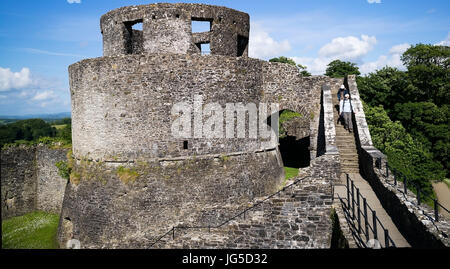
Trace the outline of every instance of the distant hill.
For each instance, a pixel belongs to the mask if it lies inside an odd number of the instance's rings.
[[[62,113],[48,114],[32,114],[16,116],[15,115],[11,116],[6,116],[0,115],[0,124],[4,124],[14,122],[19,120],[32,119],[37,118],[42,119],[46,121],[52,121],[61,119],[66,118],[71,118],[71,113],[69,112],[60,112]]]

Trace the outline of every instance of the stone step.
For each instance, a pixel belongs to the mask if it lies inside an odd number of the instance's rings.
[[[342,157],[341,155],[340,159],[341,163],[358,163],[358,157]]]

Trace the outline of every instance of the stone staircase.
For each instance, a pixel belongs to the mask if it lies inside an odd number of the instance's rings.
[[[153,248],[246,248],[250,249],[259,248],[267,249],[272,248],[328,248],[328,240],[331,223],[329,217],[329,208],[332,202],[331,185],[309,178],[307,178],[267,200],[261,205],[254,208],[243,215],[229,222],[224,227],[208,229],[181,229],[176,231],[175,238],[170,234],[159,241]],[[262,196],[256,202],[263,200]],[[290,180],[287,184],[294,183]]]
[[[335,108],[334,113],[334,118],[336,134],[336,144],[340,154],[341,166],[341,171],[344,173],[359,173],[359,168],[358,155],[355,140],[354,133],[351,133],[345,129],[343,124],[337,123],[338,119],[339,111],[339,103],[337,98],[337,94],[338,88],[334,88],[332,92],[333,107]],[[354,128],[355,131],[355,125]]]

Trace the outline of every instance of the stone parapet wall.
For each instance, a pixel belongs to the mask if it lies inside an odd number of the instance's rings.
[[[392,171],[389,172],[389,176],[386,180],[386,166],[385,168],[386,158],[380,151],[373,147],[362,147],[360,159],[362,163],[361,171],[370,184],[387,213],[391,216],[392,220],[399,230],[413,247],[422,248],[433,248],[450,247],[450,220],[446,219],[443,215],[439,215],[439,222],[434,221],[434,210],[425,204],[418,205],[416,195],[409,190],[406,195],[403,190],[403,183],[399,181],[395,187]],[[377,168],[377,158],[382,158],[382,164],[381,169]]]
[[[368,126],[366,120],[356,83],[355,76],[348,76],[346,82],[352,97],[352,104],[354,108],[354,121],[357,127],[356,132],[356,140],[360,163],[360,170],[362,175],[370,184],[387,213],[388,213],[399,230],[408,241],[412,247],[427,248],[450,246],[450,221],[441,216],[439,222],[434,222],[434,213],[432,209],[422,203],[421,205],[417,205],[417,197],[410,190],[407,195],[402,191],[403,185],[400,181],[395,187],[392,171],[388,171],[390,176],[387,180],[385,176],[387,157],[373,146]],[[377,158],[381,158],[381,169],[376,168]]]

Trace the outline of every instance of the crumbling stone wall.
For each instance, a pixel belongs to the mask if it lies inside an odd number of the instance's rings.
[[[37,191],[37,201],[36,208],[39,210],[60,214],[64,195],[65,188],[68,180],[61,177],[55,163],[61,161],[66,161],[66,156],[69,149],[50,149],[44,146],[40,146],[36,148],[36,169]]]
[[[19,146],[1,150],[1,195],[2,219],[22,215],[36,210],[40,210],[59,214],[61,209],[64,192],[67,181],[58,174],[58,170],[54,163],[66,160],[67,149],[51,149],[46,146],[39,146],[35,147],[25,146]]]
[[[101,29],[103,36],[103,52],[104,56],[146,53],[167,53],[190,54],[200,54],[199,45],[205,43],[210,43],[211,55],[223,55],[235,57],[248,55],[249,21],[249,15],[229,8],[199,4],[186,4],[182,3],[174,4],[159,3],[155,4],[124,7],[110,11],[101,17]],[[191,21],[208,21],[211,26],[210,32],[192,33]],[[138,37],[131,27],[136,23],[143,23],[143,29]],[[141,43],[137,49],[130,44]]]
[[[213,224],[223,220],[258,197],[271,194],[279,187],[284,177],[283,164],[276,144],[261,138],[201,138],[194,135],[204,131],[193,123],[193,138],[174,138],[171,129],[175,117],[171,115],[172,106],[180,101],[192,105],[200,95],[204,104],[218,103],[223,109],[227,103],[258,104],[267,103],[280,103],[279,109],[289,109],[305,115],[304,127],[309,128],[312,142],[311,156],[316,157],[315,149],[319,122],[321,85],[334,80],[323,76],[303,77],[295,66],[235,56],[246,56],[249,26],[247,14],[221,7],[185,4],[157,4],[153,5],[127,7],[111,11],[101,18],[105,57],[84,60],[69,66],[72,107],[72,120],[74,169],[65,194],[59,234],[59,242],[64,245],[67,236],[72,235],[81,241],[83,247],[142,247],[166,229],[181,223],[196,224]],[[191,19],[211,22],[211,32],[191,33]],[[211,55],[199,56],[198,45],[211,41]],[[143,22],[143,31],[132,29],[133,24]],[[328,170],[322,176],[334,176]],[[138,45],[142,38],[143,46]]]
[[[1,195],[2,219],[22,215],[35,210],[36,206],[36,194],[37,188],[36,171],[35,148],[20,146],[21,147],[4,149],[0,151],[1,167]]]

